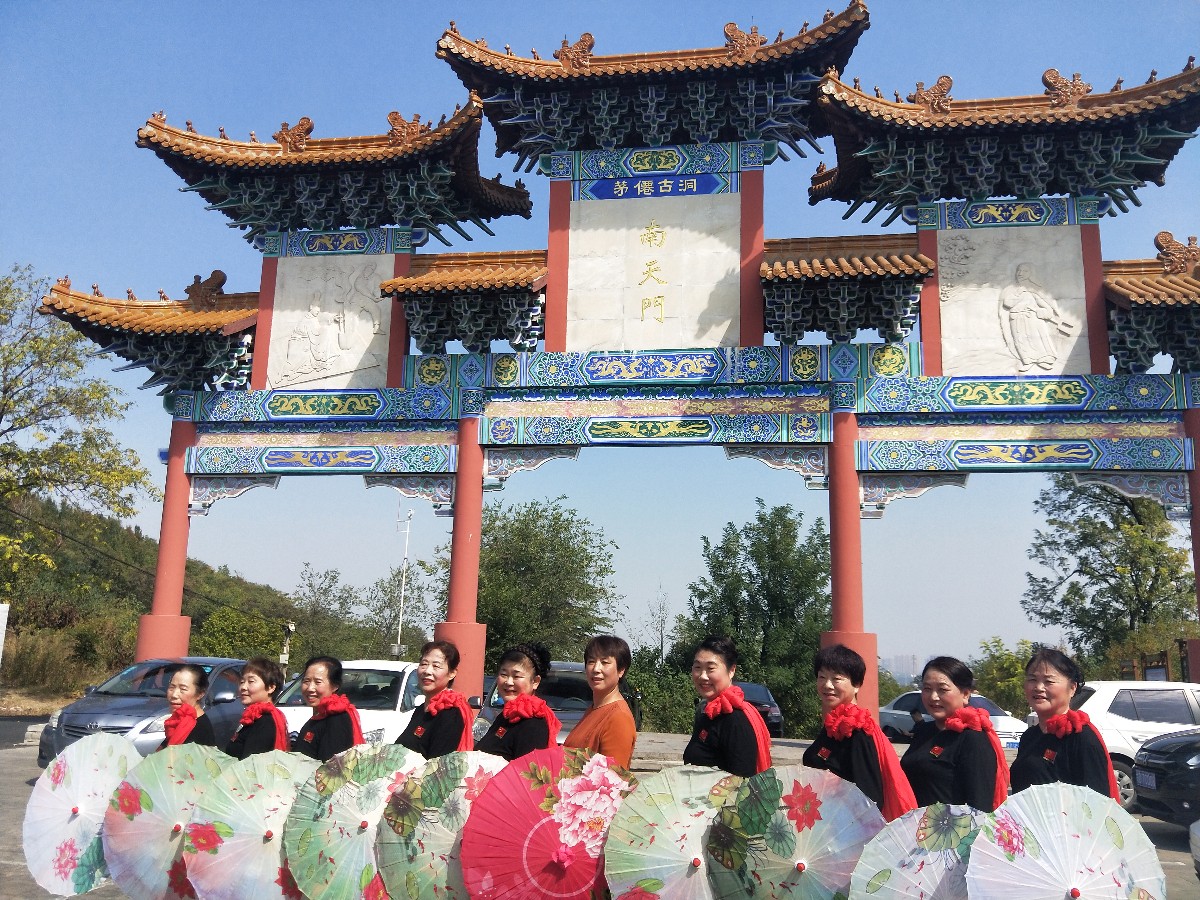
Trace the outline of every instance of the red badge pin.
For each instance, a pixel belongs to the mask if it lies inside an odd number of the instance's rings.
[[[1044,751],[1043,756],[1044,759],[1049,762],[1054,762],[1056,757],[1056,751],[1052,749],[1048,749]]]
[[[502,727],[497,730],[496,734],[498,738],[502,738],[505,734],[507,729],[504,727]]]
[[[936,758],[940,756],[943,751],[943,747],[934,745],[931,749],[930,754]]]
[[[414,733],[416,737],[422,737],[425,732],[424,726],[419,726],[415,729]]]
[[[829,758],[831,750],[827,747],[823,747],[819,749],[817,756],[821,759],[825,760]]]
[[[706,742],[708,739],[708,733],[706,729],[702,729],[699,734],[699,738],[701,742]]]
[[[303,736],[302,740],[306,743],[311,743],[314,738],[314,733],[311,731],[307,731]]]

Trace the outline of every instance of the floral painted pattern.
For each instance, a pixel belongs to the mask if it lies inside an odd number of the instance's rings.
[[[558,825],[561,839],[566,846],[582,845],[590,857],[599,858],[609,826],[625,795],[633,789],[630,782],[620,777],[610,766],[608,757],[594,755],[585,763],[579,776],[559,780],[557,790],[558,798],[551,816]]]
[[[285,900],[304,900],[304,896],[297,885],[295,879],[290,870],[286,864],[278,869],[278,875],[274,883],[280,887]]]
[[[794,780],[791,793],[782,797],[782,802],[786,810],[787,819],[793,822],[797,832],[803,831],[812,827],[821,817],[820,810],[822,802],[812,787],[807,784],[801,784],[798,780]]]
[[[200,822],[190,824],[186,827],[183,850],[190,853],[205,853],[216,854],[226,838],[233,836],[233,831],[230,826],[222,822]]]
[[[66,760],[60,756],[54,760],[47,772],[47,776],[53,788],[61,786],[65,780],[68,773],[68,765]]]
[[[994,818],[994,825],[989,825],[989,834],[1010,861],[1025,855],[1025,845],[1022,827],[1007,810],[998,810]]]
[[[186,874],[185,864],[182,858],[176,858],[168,872],[168,887],[180,898],[197,898],[196,893]]]
[[[616,900],[658,900],[659,896],[656,892],[664,888],[664,883],[657,879],[647,878],[639,881],[626,891],[617,897]]]
[[[53,864],[54,873],[59,879],[66,880],[71,877],[72,872],[78,865],[79,852],[74,839],[69,838],[58,845],[56,849]]]
[[[145,791],[124,780],[118,787],[110,800],[110,806],[123,814],[131,821],[144,811],[153,811],[153,804],[148,795]]]

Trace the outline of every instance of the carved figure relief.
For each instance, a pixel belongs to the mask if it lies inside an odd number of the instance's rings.
[[[1067,320],[1051,295],[1036,279],[1032,265],[1026,261],[1016,265],[1013,283],[1002,289],[999,296],[999,316],[1001,331],[1010,353],[1019,360],[1018,372],[1025,373],[1036,367],[1047,371],[1055,369],[1062,352],[1058,339],[1059,335],[1068,337],[1078,331],[1078,324]]]

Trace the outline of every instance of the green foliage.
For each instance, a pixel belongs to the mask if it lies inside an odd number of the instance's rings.
[[[257,615],[249,615],[233,608],[219,608],[207,617],[191,639],[189,650],[194,655],[225,656],[245,659],[255,656],[264,656],[274,659],[278,657],[284,639],[283,623],[265,619]]]
[[[633,650],[631,667],[626,676],[627,683],[642,692],[643,731],[651,732],[690,734],[694,720],[696,695],[689,675],[667,665],[657,647],[641,647]]]
[[[982,642],[980,646],[981,654],[968,661],[975,677],[976,690],[1017,718],[1024,718],[1029,707],[1024,693],[1024,668],[1034,650],[1033,642],[1019,639],[1014,650],[1008,650],[1002,638],[994,637]]]
[[[1040,493],[1034,507],[1046,516],[1047,530],[1037,530],[1027,556],[1048,574],[1027,573],[1027,588],[1020,603],[1031,620],[1042,625],[1063,627],[1077,653],[1092,658],[1104,657],[1106,649],[1151,623],[1196,620],[1195,580],[1187,551],[1171,544],[1177,533],[1158,502],[1129,498],[1103,485],[1077,485],[1069,475],[1053,475],[1050,486]]]
[[[717,544],[703,538],[707,576],[690,584],[689,613],[678,620],[674,643],[667,660],[677,672],[689,672],[695,646],[708,634],[734,636],[741,656],[737,679],[765,683],[779,702],[784,715],[785,731],[790,736],[812,735],[822,719],[811,672],[812,660],[818,650],[821,632],[830,626],[829,568],[830,558],[828,535],[820,518],[805,532],[802,514],[785,505],[768,508],[760,498],[755,518],[739,528],[728,522]]]
[[[880,705],[885,704],[901,694],[911,690],[912,686],[900,684],[890,671],[880,668],[878,672],[878,697]]]
[[[1122,662],[1140,660],[1143,656],[1154,657],[1161,653],[1166,653],[1173,667],[1178,662],[1179,656],[1177,641],[1190,638],[1200,638],[1200,623],[1193,621],[1171,621],[1150,624],[1139,629],[1122,640],[1110,644],[1103,655],[1089,666],[1086,676],[1092,679],[1119,679],[1122,675]],[[1197,681],[1197,673],[1192,673],[1191,681]]]

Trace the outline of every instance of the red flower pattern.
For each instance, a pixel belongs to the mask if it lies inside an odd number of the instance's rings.
[[[277,878],[274,883],[279,886],[286,900],[304,900],[304,896],[298,887],[293,875],[286,864],[279,868]]]
[[[79,852],[74,839],[68,838],[56,848],[56,855],[53,861],[53,868],[56,876],[62,880],[69,879],[73,870],[77,868]]]
[[[197,853],[202,853],[206,852],[215,854],[223,841],[212,823],[192,823],[187,826],[187,833],[189,841]]]
[[[620,895],[616,900],[658,900],[659,894],[647,890],[639,885],[636,885]]]
[[[810,785],[802,785],[797,779],[793,784],[792,792],[781,799],[787,810],[786,817],[794,823],[797,831],[801,832],[810,828],[821,818],[820,809],[822,802]]]
[[[374,876],[363,891],[363,900],[390,900],[390,896],[386,890],[380,874],[377,871]]]
[[[141,790],[128,782],[121,782],[115,793],[115,804],[119,811],[131,819],[142,812],[141,803]]]
[[[182,858],[177,858],[172,864],[168,872],[168,884],[171,890],[178,896],[184,898],[197,898],[196,894],[193,886],[187,878],[185,864]]]

